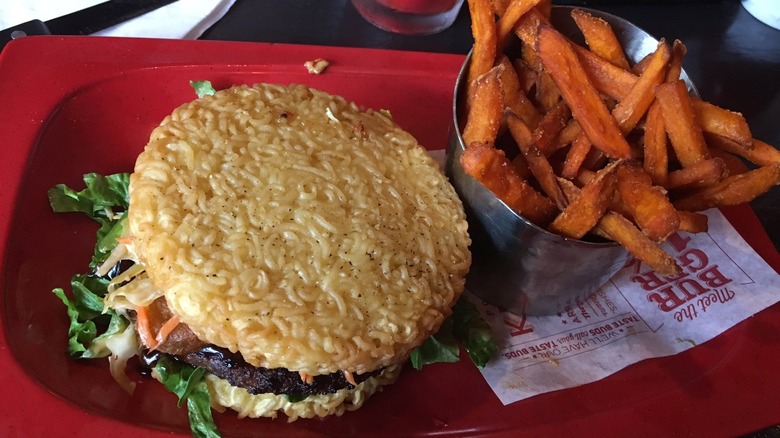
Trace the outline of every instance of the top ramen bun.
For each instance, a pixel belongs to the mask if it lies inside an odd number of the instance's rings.
[[[271,416],[283,411],[290,419],[337,414],[357,408],[378,388],[395,380],[410,352],[438,329],[464,288],[464,278],[471,263],[467,225],[461,202],[433,159],[383,111],[364,110],[342,98],[300,85],[261,85],[233,87],[180,106],[154,130],[131,175],[127,235],[121,241],[136,264],[112,286],[106,305],[133,315],[143,344],[149,349],[208,370],[207,382],[214,402],[237,410],[241,416]]]

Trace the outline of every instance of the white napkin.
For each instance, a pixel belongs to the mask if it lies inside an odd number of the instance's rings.
[[[776,29],[780,29],[780,9],[777,0],[742,0],[741,4],[750,14],[760,21]]]
[[[180,0],[135,18],[93,34],[100,36],[113,36],[181,39],[196,39],[223,16],[233,4],[235,0]],[[0,30],[35,19],[45,21],[101,3],[106,0],[73,0],[63,1],[41,0],[28,0],[24,1],[4,1],[0,13]]]
[[[619,272],[592,297],[582,302],[577,301],[556,315],[534,317],[507,313],[476,300],[501,344],[499,353],[481,372],[497,396],[505,405],[540,394],[590,383],[615,373],[632,364],[650,358],[673,355],[704,343],[764,309],[780,301],[780,275],[751,248],[716,208],[704,212],[708,217],[708,232],[693,234],[675,233],[662,247],[675,257],[683,270],[681,274],[669,277],[656,274],[647,266],[635,260]]]

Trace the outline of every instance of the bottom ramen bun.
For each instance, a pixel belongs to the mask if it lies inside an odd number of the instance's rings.
[[[471,261],[469,236],[462,204],[436,163],[410,134],[401,129],[385,111],[365,110],[339,97],[301,85],[235,86],[184,104],[163,120],[138,158],[131,179],[125,244],[142,270],[129,282],[113,290],[107,298],[107,305],[143,311],[143,322],[149,325],[146,346],[209,370],[209,390],[219,404],[233,408],[243,416],[274,416],[281,411],[291,418],[336,414],[359,407],[378,387],[394,381],[410,352],[438,329],[461,293]],[[309,408],[273,394],[298,395],[309,398]]]

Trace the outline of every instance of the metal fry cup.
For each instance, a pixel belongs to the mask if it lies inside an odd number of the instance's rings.
[[[465,173],[458,161],[465,147],[459,134],[453,136],[446,163],[447,174],[464,204],[472,240],[472,265],[467,277],[466,288],[485,301],[515,314],[538,315],[555,314],[586,299],[623,267],[627,259],[627,251],[615,242],[592,242],[566,238],[548,231],[530,222],[508,207],[481,184]]]
[[[465,148],[459,121],[459,109],[466,86],[466,80],[471,54],[469,54],[458,76],[454,92],[452,130],[445,170],[465,206],[472,242],[472,266],[467,278],[466,288],[485,301],[512,313],[531,315],[546,315],[558,313],[585,300],[624,266],[628,257],[627,251],[618,243],[607,241],[598,242],[571,239],[549,232],[530,222],[511,209],[488,190],[464,171],[460,164],[460,158]],[[656,49],[658,40],[628,21],[607,13],[585,8],[580,8],[608,22],[623,46],[629,61],[636,62]],[[554,6],[551,17],[553,26],[576,43],[582,44],[582,37],[571,16],[572,7]],[[687,81],[692,94],[697,94],[684,71],[681,76]]]

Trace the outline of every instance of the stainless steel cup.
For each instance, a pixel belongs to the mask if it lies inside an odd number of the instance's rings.
[[[566,238],[549,232],[530,222],[509,208],[482,185],[464,172],[459,161],[465,146],[460,134],[459,105],[464,89],[470,56],[469,54],[458,76],[454,94],[452,135],[445,169],[464,204],[473,242],[472,247],[473,263],[467,278],[467,289],[486,301],[510,312],[529,315],[544,315],[558,313],[585,300],[624,266],[628,255],[623,247],[613,242],[591,242]],[[635,62],[655,50],[658,40],[629,22],[613,15],[585,8],[580,8],[607,21],[612,27],[625,50],[630,61]],[[557,29],[577,42],[581,42],[580,33],[570,16],[572,7],[555,6],[551,20]],[[693,94],[697,94],[692,84],[687,82]]]
[[[452,137],[445,170],[464,204],[472,240],[472,265],[467,278],[467,289],[489,303],[516,314],[543,315],[564,311],[567,306],[584,300],[618,271],[625,263],[627,254],[623,247],[613,242],[597,243],[566,238],[547,231],[530,222],[509,208],[482,185],[464,172],[459,163],[464,147],[460,134]]]

